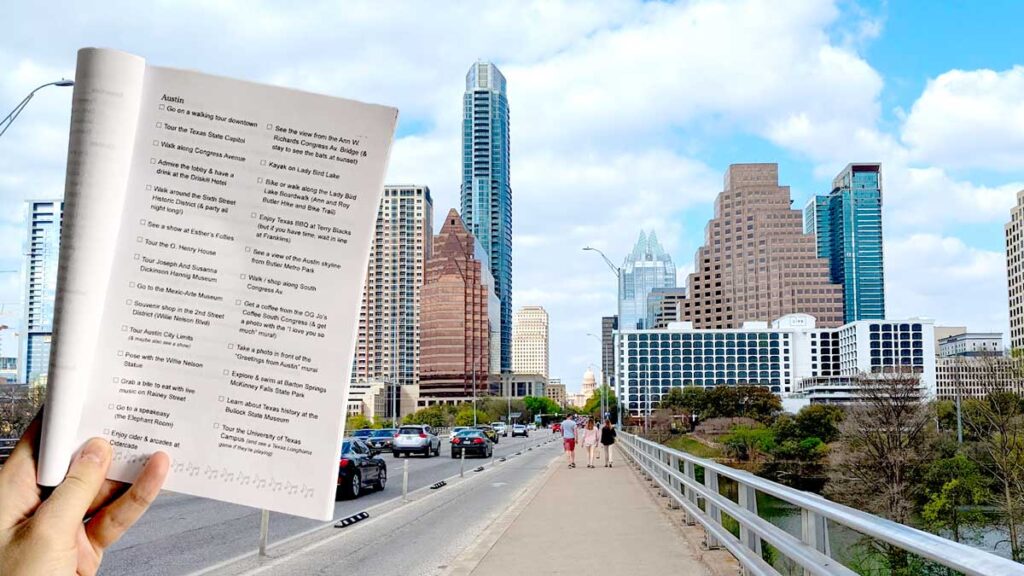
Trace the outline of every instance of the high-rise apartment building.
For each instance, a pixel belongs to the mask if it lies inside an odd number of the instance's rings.
[[[1017,204],[1011,209],[1011,219],[1005,226],[1009,308],[1010,336],[1011,349],[1016,349],[1024,347],[1024,190],[1017,192]]]
[[[516,312],[513,322],[513,348],[512,369],[514,373],[542,375],[546,379],[549,375],[549,316],[542,306],[526,306],[521,308]]]
[[[461,210],[466,226],[483,247],[488,256],[486,262],[495,281],[497,294],[501,304],[500,320],[500,367],[502,371],[511,370],[512,362],[512,197],[510,183],[510,136],[509,113],[505,78],[495,65],[485,62],[476,62],[467,73],[463,107]]]
[[[866,164],[849,164],[833,181],[831,194],[813,197],[804,210],[804,233],[816,236],[818,257],[829,259],[830,280],[843,286],[844,322],[869,319],[881,319],[885,317],[883,253],[881,164],[876,163]]]
[[[641,231],[639,238],[630,254],[626,256],[623,264],[619,271],[619,317],[618,324],[621,329],[646,329],[648,297],[652,290],[660,288],[676,288],[676,269],[671,258],[664,250],[653,231],[648,235]]]
[[[384,190],[371,248],[360,313],[354,375],[355,382],[384,382],[401,385],[417,385],[419,372],[421,290],[424,280],[425,265],[432,252],[433,232],[433,206],[429,188],[425,186],[405,185],[387,185]],[[394,404],[388,402],[387,411]]]
[[[487,393],[490,373],[499,371],[491,362],[498,346],[490,346],[500,320],[500,305],[494,291],[494,282],[487,265],[487,256],[479,242],[474,239],[455,210],[450,210],[440,231],[433,241],[433,252],[427,263],[421,292],[419,406],[443,403],[457,403],[471,399],[475,388],[478,395]]]
[[[680,307],[686,296],[686,289],[682,287],[672,288],[655,288],[648,294],[647,319],[644,325],[650,328],[666,328],[670,322],[681,321]]]
[[[607,385],[614,389],[615,371],[615,363],[613,332],[618,329],[618,316],[602,316],[602,385]]]
[[[682,320],[691,321],[696,328],[736,328],[746,321],[768,321],[788,314],[803,313],[816,317],[818,325],[835,328],[843,323],[843,286],[831,282],[828,260],[818,257],[814,236],[802,234],[802,213],[792,209],[789,188],[778,184],[778,164],[734,164],[725,173],[724,188],[715,201],[714,216],[705,227],[705,244],[697,250],[694,273],[689,276],[687,297],[682,303]]]
[[[54,305],[56,289],[63,209],[63,200],[32,200],[27,202],[28,222],[25,269],[26,284],[24,301],[25,305],[24,322],[21,339],[21,362],[19,378],[24,382],[31,383],[45,380],[48,374],[54,314]]]

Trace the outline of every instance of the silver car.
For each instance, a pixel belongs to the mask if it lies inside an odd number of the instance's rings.
[[[404,454],[421,454],[427,457],[440,455],[440,440],[431,430],[430,426],[424,425],[403,425],[398,430],[394,437],[392,444],[392,455],[397,458]]]

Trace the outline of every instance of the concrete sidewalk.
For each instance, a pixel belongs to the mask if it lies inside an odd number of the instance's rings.
[[[604,468],[604,460],[597,460],[595,469],[587,469],[585,451],[577,448],[577,469],[568,469],[563,456],[541,481],[488,530],[492,535],[483,534],[471,568],[463,560],[461,572],[479,576],[520,576],[524,574],[614,574],[707,576],[710,572],[697,557],[682,533],[653,501],[635,474],[617,453],[614,468]]]

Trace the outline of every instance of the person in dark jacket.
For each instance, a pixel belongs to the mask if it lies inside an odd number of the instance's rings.
[[[612,452],[611,448],[616,440],[616,432],[610,420],[606,419],[604,425],[601,430],[601,436],[600,441],[603,447],[605,458],[605,467],[612,467]]]

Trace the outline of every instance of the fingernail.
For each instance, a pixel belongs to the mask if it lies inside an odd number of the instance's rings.
[[[90,461],[96,463],[101,463],[105,460],[109,450],[107,441],[101,439],[93,438],[84,446],[79,456],[79,460],[86,461]]]

